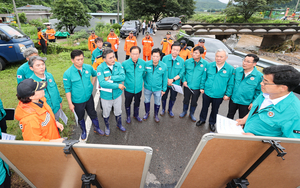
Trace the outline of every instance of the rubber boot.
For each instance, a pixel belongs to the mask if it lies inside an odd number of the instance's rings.
[[[102,136],[104,135],[104,132],[100,129],[99,124],[99,122],[97,118],[93,119],[92,118],[92,122],[94,126],[94,132]]]
[[[148,103],[144,103],[145,105],[145,114],[143,118],[143,120],[147,120],[149,116],[150,106],[150,102]]]
[[[163,116],[164,116],[165,112],[166,102],[166,100],[162,100],[162,109],[160,115]]]
[[[105,127],[105,135],[108,136],[110,135],[110,131],[109,122],[109,117],[105,118],[102,119],[104,119]]]
[[[128,107],[127,109],[126,107],[126,112],[127,116],[126,123],[129,124],[131,123],[130,112],[130,107]]]
[[[185,117],[187,113],[188,107],[189,105],[184,104],[183,107],[183,112],[178,116],[181,118]]]
[[[195,118],[194,114],[196,107],[191,106],[190,109],[190,115],[189,115],[192,121],[195,122],[196,122],[196,118]]]
[[[139,116],[139,107],[134,107],[134,116],[133,116],[138,122],[142,122],[142,120]]]
[[[116,118],[117,126],[122,132],[125,132],[127,130],[122,126],[122,122],[121,115],[114,117]]]
[[[81,136],[81,140],[85,140],[87,135],[86,132],[85,120],[83,119],[78,122],[82,131]]]
[[[169,107],[168,112],[169,114],[173,119],[174,115],[172,111],[173,106],[175,102],[176,101],[173,101],[169,100]]]
[[[160,106],[161,105],[158,105],[154,104],[154,114],[155,122],[159,123],[158,122],[160,121],[158,117],[158,113]]]

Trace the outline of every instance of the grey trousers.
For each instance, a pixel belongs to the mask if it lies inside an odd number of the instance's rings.
[[[114,107],[114,115],[117,116],[121,115],[122,113],[122,96],[120,95],[119,97],[113,100],[106,100],[101,98],[101,100],[103,111],[103,118],[107,118],[111,115],[110,114],[112,107]]]

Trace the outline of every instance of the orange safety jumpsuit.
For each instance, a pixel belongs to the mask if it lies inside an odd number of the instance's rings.
[[[145,59],[151,60],[151,55],[152,47],[154,46],[153,39],[150,35],[148,40],[147,37],[144,37],[142,41],[143,49],[143,60],[146,61],[148,61]]]
[[[43,38],[43,34],[40,30],[38,33],[38,37],[39,41],[38,44],[41,45],[41,44],[40,40],[43,39],[45,40],[45,45],[47,46],[47,39],[46,41],[44,37]]]
[[[97,47],[96,43],[93,41],[99,36],[95,35],[93,38],[92,35],[90,35],[90,37],[88,39],[88,47],[91,52],[92,55],[92,53]]]
[[[55,33],[56,33],[54,29],[50,28],[52,29],[47,30],[49,29],[46,30],[46,35],[48,40],[49,40],[55,39]]]
[[[55,117],[50,107],[46,102],[46,98],[44,96],[41,100],[40,98],[40,104],[42,104],[42,108],[36,104],[32,102],[26,104],[19,101],[19,103],[16,109],[15,114],[15,119],[19,121],[19,125],[22,131],[22,135],[24,140],[27,141],[47,141],[60,138],[60,137],[56,123]]]
[[[171,53],[171,47],[174,42],[173,43],[173,39],[169,38],[168,41],[166,37],[165,37],[162,43],[163,47],[162,50],[162,54],[163,52],[166,56],[167,55]],[[169,42],[171,43],[168,43]]]
[[[128,36],[125,40],[124,50],[126,51],[126,55],[130,55],[130,48],[133,46],[137,46],[137,41],[135,36],[134,36],[131,38]]]
[[[111,44],[111,46],[114,51],[115,52],[119,51],[117,50],[119,49],[115,48],[116,43],[118,46],[119,44],[119,40],[118,36],[114,33],[112,37],[110,33],[107,37],[107,42],[110,42]]]
[[[201,57],[203,59],[205,59],[206,53],[206,48],[207,47],[203,46],[204,50],[204,52]],[[193,51],[196,46],[199,46],[199,44],[197,44],[192,48],[191,53],[192,56]]]
[[[191,58],[192,56],[191,55],[191,51],[190,50],[186,48],[182,48],[179,54],[179,56],[185,60]]]

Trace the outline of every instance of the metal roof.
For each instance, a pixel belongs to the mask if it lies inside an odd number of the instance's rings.
[[[30,10],[34,9],[47,10],[52,10],[50,9],[52,8],[41,5],[29,5],[28,3],[28,5],[16,8],[19,9]]]
[[[117,16],[118,14],[118,13],[87,13],[93,16]],[[118,15],[122,15],[122,13],[119,13],[120,14]]]

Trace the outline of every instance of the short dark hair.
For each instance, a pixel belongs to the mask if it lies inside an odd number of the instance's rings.
[[[133,46],[130,48],[130,52],[131,54],[132,50],[137,49],[139,50],[139,53],[141,53],[141,48],[138,46]]]
[[[200,46],[196,46],[193,51],[197,51],[198,50],[200,54],[203,54],[204,52],[204,48]]]
[[[259,57],[257,55],[253,54],[248,54],[244,57],[253,57],[255,59],[253,60],[256,64],[259,60]]]
[[[151,51],[151,55],[153,55],[153,53],[159,53],[160,57],[161,55],[161,50],[159,48],[155,48]]]
[[[25,104],[30,102],[33,101],[29,98],[34,95],[35,95],[35,92],[33,92],[33,94],[31,96],[22,98],[23,97],[20,97],[17,93],[16,95],[19,101],[20,101]]]
[[[82,50],[76,50],[78,49],[74,50],[71,52],[71,59],[73,59],[77,56],[84,55],[84,54]]]
[[[115,53],[114,52],[112,49],[107,49],[103,52],[102,56],[104,57],[102,58],[106,58],[107,55],[111,53]]]
[[[288,65],[278,65],[274,66],[271,66],[263,69],[263,73],[266,75],[268,75],[272,74],[273,76],[273,82],[278,85],[285,85],[288,87],[288,91],[292,91],[297,87],[299,86],[300,80],[300,72],[293,67]]]
[[[95,40],[95,44],[96,43],[99,41],[103,42],[103,38],[99,37],[98,36]]]
[[[180,43],[176,41],[176,42],[173,43],[171,47],[172,50],[173,46],[177,46],[181,47]]]

